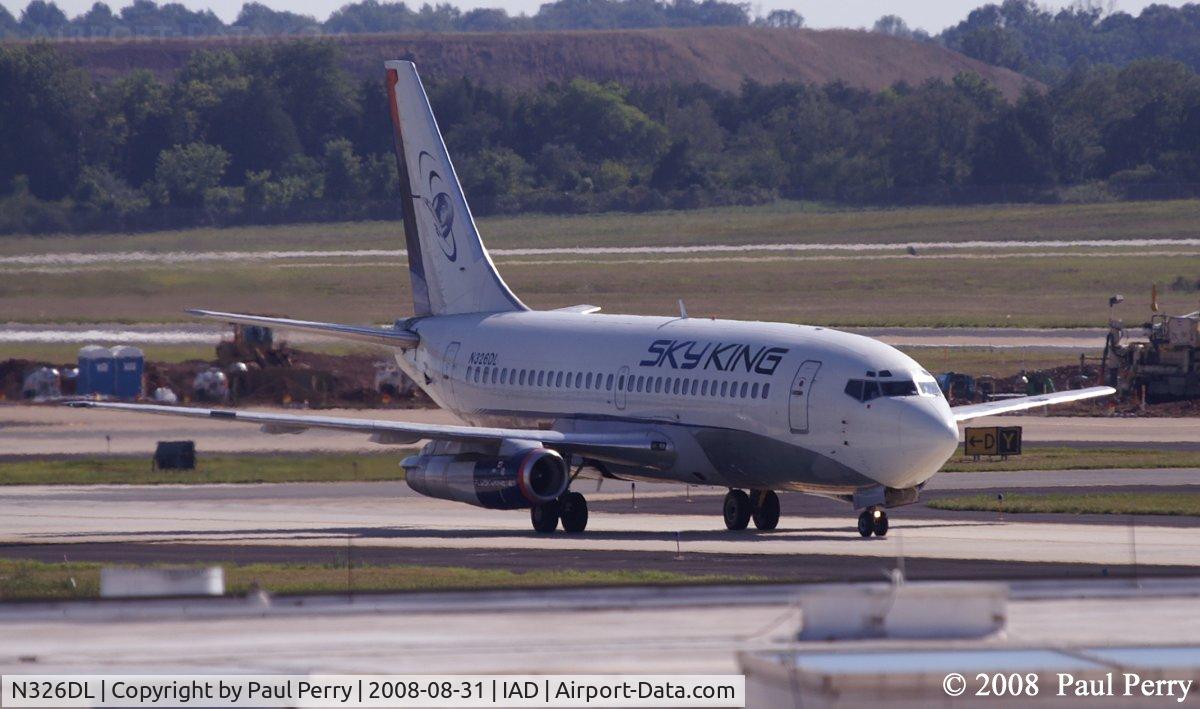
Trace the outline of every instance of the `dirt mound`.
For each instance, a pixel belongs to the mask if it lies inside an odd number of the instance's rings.
[[[465,76],[484,84],[522,88],[533,88],[578,77],[636,85],[699,82],[732,91],[748,78],[765,83],[794,80],[820,84],[839,80],[853,87],[878,90],[902,81],[915,85],[932,78],[949,79],[962,71],[976,72],[996,85],[1007,97],[1014,97],[1030,79],[1011,71],[983,63],[938,45],[857,30],[795,30],[751,27],[714,27],[706,28],[596,31],[344,35],[328,38],[342,45],[345,68],[358,77],[379,77],[384,59],[409,58],[417,62],[426,78],[455,79]],[[201,39],[76,40],[60,43],[63,50],[94,76],[103,80],[142,67],[165,77],[180,68],[191,53],[199,49],[242,46],[250,42],[282,42],[288,39],[207,38]]]
[[[434,408],[433,402],[420,390],[404,395],[385,396],[375,389],[376,366],[383,358],[366,354],[330,355],[292,350],[292,367],[249,367],[238,384],[237,405],[289,405],[308,408]],[[197,375],[215,366],[214,361],[192,360],[178,363],[146,361],[145,365],[146,395],[150,396],[159,387],[169,388],[185,403],[193,403],[193,383]],[[20,401],[23,378],[39,366],[51,366],[63,370],[73,367],[73,363],[50,363],[18,359],[0,360],[0,401]]]

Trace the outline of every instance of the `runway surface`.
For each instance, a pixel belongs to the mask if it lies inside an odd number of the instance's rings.
[[[238,600],[32,604],[0,609],[0,673],[131,672],[142,674],[181,671],[212,673],[455,673],[467,668],[476,673],[737,673],[737,651],[819,647],[793,641],[801,619],[793,600],[802,588],[724,586],[698,589],[613,589],[426,594],[283,600],[269,606]],[[983,642],[990,647],[1142,645],[1200,634],[1200,607],[1195,580],[1145,582],[1140,589],[1127,582],[1013,585],[1004,634]],[[911,641],[855,642],[858,649],[921,646]]]
[[[194,439],[200,452],[304,452],[308,451],[385,452],[389,448],[368,442],[367,436],[343,432],[311,430],[299,435],[264,435],[257,426],[198,419],[181,419],[113,411],[78,409],[53,405],[34,406],[10,404],[0,406],[0,456],[128,454],[151,454],[159,440]],[[1051,417],[1028,415],[992,417],[973,421],[972,426],[1013,425],[1023,426],[1025,444],[1159,446],[1200,447],[1200,418]],[[438,409],[398,410],[332,410],[321,410],[322,415],[433,423],[462,423],[448,413]],[[297,413],[296,409],[254,407],[259,410]]]
[[[534,555],[565,554],[593,560],[597,567],[635,566],[652,557],[657,568],[665,555],[709,555],[740,559],[738,570],[753,575],[764,569],[785,569],[798,557],[826,559],[813,575],[818,578],[837,578],[838,560],[858,558],[858,569],[878,573],[900,558],[938,562],[939,577],[970,577],[979,562],[1017,567],[1036,564],[1040,575],[1080,574],[1079,565],[1088,565],[1093,573],[1135,566],[1174,572],[1200,564],[1200,537],[1180,531],[1180,526],[1195,520],[1139,518],[1132,527],[1128,518],[1075,520],[1054,514],[1027,519],[990,513],[921,513],[918,507],[896,509],[891,513],[892,530],[886,538],[861,539],[851,510],[834,502],[793,495],[786,496],[780,529],[767,533],[725,531],[719,515],[720,496],[695,494],[689,503],[676,487],[649,497],[643,488],[637,510],[627,488],[596,494],[581,486],[591,499],[592,515],[585,535],[534,535],[525,511],[493,511],[418,496],[401,483],[310,484],[179,486],[18,487],[0,489],[0,550],[17,555],[35,545],[53,545],[56,557],[73,553],[68,545],[154,545],[172,547],[178,560],[193,557],[190,547],[201,545],[210,559],[221,546],[245,557],[250,548],[271,549],[292,560],[324,560],[348,548],[396,563],[423,563],[435,557],[450,565],[468,565],[481,554]],[[722,573],[721,566],[710,564],[708,573]],[[1129,476],[1151,479],[1143,470]]]

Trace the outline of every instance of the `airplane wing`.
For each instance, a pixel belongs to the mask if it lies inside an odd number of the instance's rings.
[[[91,401],[73,401],[68,404],[74,407],[119,410],[143,413],[261,424],[264,433],[280,434],[299,433],[311,428],[330,429],[369,434],[374,442],[386,444],[411,444],[423,439],[478,443],[498,443],[504,441],[529,441],[565,453],[571,453],[607,462],[665,468],[675,461],[674,445],[665,437],[648,430],[623,433],[585,433],[548,430],[498,428],[435,424],[423,424],[373,419],[303,415],[143,404],[128,404]]]
[[[553,310],[560,312],[565,312],[581,314],[589,314],[601,311],[601,307],[588,304],[579,304],[555,309]]]
[[[415,348],[419,342],[419,336],[413,332],[397,328],[382,328],[309,321],[194,309],[187,309],[187,313],[194,316],[226,322],[310,332],[340,339],[352,340],[404,349]]]
[[[992,401],[984,403],[951,407],[956,422],[960,422],[988,416],[1065,403],[1110,395],[1117,392],[1114,388],[1106,386],[1098,386],[1076,390],[1071,390],[1017,398]]]

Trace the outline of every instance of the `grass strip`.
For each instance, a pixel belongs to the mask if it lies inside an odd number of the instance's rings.
[[[1109,492],[1084,494],[1064,493],[1036,494],[1020,493],[1006,494],[1002,502],[987,493],[929,500],[928,507],[935,509],[961,511],[982,511],[1010,513],[1054,513],[1077,514],[1144,515],[1200,516],[1200,493],[1180,492]]]
[[[1143,469],[1200,468],[1200,451],[1114,448],[1028,447],[1022,455],[1010,457],[1006,460],[983,458],[977,462],[963,455],[961,450],[943,466],[941,472],[994,472],[1044,470]]]
[[[153,470],[150,457],[108,457],[50,460],[28,459],[0,463],[0,485],[183,484],[231,484],[300,482],[384,481],[405,479],[398,462],[415,449],[397,448],[382,454],[248,455],[198,455],[196,470]]]
[[[325,564],[219,564],[224,567],[227,595],[240,595],[260,588],[277,595],[486,589],[588,587],[607,585],[672,585],[756,581],[760,578],[725,575],[692,575],[656,570],[539,570],[520,572],[499,569],[406,565],[354,565],[348,569],[343,559]],[[99,597],[100,563],[51,562],[0,559],[0,601],[82,599]]]

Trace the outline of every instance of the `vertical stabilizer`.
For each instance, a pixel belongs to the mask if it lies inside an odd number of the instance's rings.
[[[404,225],[416,316],[527,310],[502,280],[483,245],[456,175],[414,64],[407,61],[386,61],[385,65],[389,100],[399,172]]]

